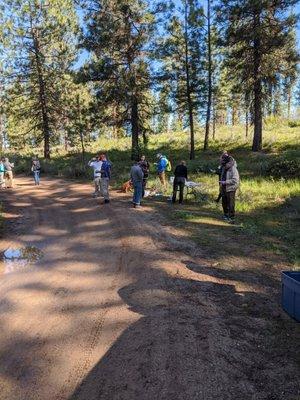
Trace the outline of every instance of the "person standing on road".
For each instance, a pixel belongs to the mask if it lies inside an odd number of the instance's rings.
[[[4,158],[3,161],[4,166],[5,170],[6,186],[6,188],[12,188],[13,186],[13,171],[12,171],[14,167],[14,163],[10,163],[8,158]]]
[[[166,186],[166,172],[168,164],[169,163],[167,158],[161,154],[159,152],[157,155],[158,162],[157,163],[157,173],[161,183],[165,189]]]
[[[111,164],[107,158],[106,154],[102,153],[100,156],[100,160],[102,161],[101,171],[100,188],[101,194],[104,198],[104,203],[106,204],[110,202],[109,191],[109,183],[111,176]]]
[[[143,184],[142,193],[142,197],[144,197],[145,193],[146,185],[147,187],[147,182],[149,175],[150,165],[148,161],[147,161],[145,156],[143,155],[142,155],[139,163],[138,163],[143,172]]]
[[[31,170],[33,173],[33,174],[35,185],[39,185],[40,183],[40,169],[41,171],[40,163],[37,157],[35,157],[32,159],[32,163]]]
[[[0,189],[4,189],[5,187],[5,182],[4,178],[5,170],[4,164],[2,159],[0,159]]]
[[[187,171],[186,162],[182,160],[180,164],[176,166],[174,173],[175,179],[174,177],[173,189],[173,193],[172,202],[175,203],[178,189],[179,186],[179,204],[183,204],[183,195],[185,183],[188,178],[187,175]]]
[[[224,214],[223,219],[234,225],[235,222],[235,199],[236,191],[239,186],[240,180],[236,161],[231,156],[224,152],[221,158],[221,177],[220,181],[222,198],[222,205]]]
[[[134,190],[133,199],[133,205],[135,208],[140,207],[141,203],[142,196],[143,190],[143,182],[144,174],[140,164],[137,160],[132,167],[131,170],[130,175]]]
[[[101,174],[102,160],[101,162],[100,157],[99,155],[89,161],[88,164],[89,167],[93,168],[95,190],[93,194],[93,197],[98,197],[100,194],[100,188]]]

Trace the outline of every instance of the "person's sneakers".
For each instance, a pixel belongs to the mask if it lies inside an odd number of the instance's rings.
[[[142,206],[139,204],[134,203],[133,206],[135,208],[139,208]]]
[[[224,221],[229,221],[229,217],[227,215],[223,215],[223,217],[222,217]]]
[[[110,203],[110,200],[109,199],[105,199],[104,202],[104,204],[106,204]]]
[[[228,218],[228,223],[234,225],[235,223],[235,219],[233,218]]]

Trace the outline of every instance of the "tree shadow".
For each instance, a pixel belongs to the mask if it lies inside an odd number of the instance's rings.
[[[157,220],[146,220],[147,212],[139,214],[127,209],[128,196],[120,197],[104,212],[100,210],[97,201],[90,198],[90,193],[78,193],[78,188],[69,183],[62,189],[57,181],[48,185],[49,193],[42,208],[34,195],[27,195],[33,209],[24,211],[25,216],[36,208],[39,215],[33,219],[32,231],[36,236],[23,240],[39,247],[51,247],[52,243],[63,242],[64,252],[51,254],[46,261],[41,261],[40,269],[47,271],[49,275],[37,275],[33,281],[26,282],[26,273],[9,291],[22,298],[23,305],[32,298],[44,298],[42,309],[36,311],[34,301],[29,305],[31,319],[35,318],[34,312],[45,315],[55,334],[47,336],[34,336],[29,332],[15,332],[13,337],[6,337],[6,345],[1,351],[0,373],[24,394],[29,387],[38,385],[46,368],[45,362],[52,363],[58,370],[65,355],[57,354],[61,344],[66,342],[76,351],[77,337],[86,341],[86,336],[100,328],[105,311],[126,305],[139,319],[124,330],[109,349],[77,387],[68,400],[148,400],[243,399],[272,400],[297,400],[300,393],[299,348],[294,347],[300,336],[296,324],[280,312],[278,276],[261,273],[258,279],[256,270],[243,269],[227,271],[221,268],[211,268],[187,261],[184,275],[167,273],[159,264],[170,262],[169,256],[180,243],[184,246],[188,238],[175,232],[171,239],[176,241],[176,247],[170,247],[162,228],[158,225],[156,234],[164,252],[148,250],[135,244],[135,239],[149,235],[150,224],[157,225]],[[22,316],[22,307],[8,298],[0,306],[2,325],[2,335],[8,336],[10,315],[14,311]],[[115,277],[122,273],[127,284],[116,293]],[[107,254],[117,254],[112,263],[100,262],[101,249]],[[78,282],[74,287],[71,282],[78,278],[90,282],[83,290]],[[73,224],[66,226],[63,217],[64,212],[70,212]],[[51,280],[51,272],[59,270],[60,278],[56,283]],[[55,317],[72,316],[72,323],[62,318],[58,329]],[[130,238],[130,245],[126,244],[124,253],[119,247],[120,241]],[[104,302],[99,293],[106,292],[110,284],[112,288]],[[12,211],[18,212],[18,198],[11,205]],[[114,329],[117,321],[107,321],[108,329]],[[44,361],[45,344],[52,350]],[[122,216],[131,212],[133,217],[122,221]],[[92,239],[89,243],[82,241],[83,234]],[[252,257],[254,261],[259,261],[260,255],[255,253]],[[210,254],[210,260],[218,259],[218,255]]]
[[[171,277],[161,271],[152,271],[156,274],[155,281],[139,280],[119,290],[119,295],[132,311],[141,315],[140,319],[126,329],[103,357],[78,386],[69,400],[94,400],[98,399],[123,400],[188,400],[203,399],[207,400],[220,399],[296,399],[300,389],[299,375],[295,380],[296,371],[300,371],[299,366],[300,354],[285,336],[289,332],[300,339],[299,331],[295,330],[294,324],[278,315],[278,306],[268,294],[257,291],[237,291],[234,284],[212,282],[209,278],[211,271],[193,265],[193,270],[205,275],[207,280]],[[233,272],[228,277],[224,271],[217,271],[217,275],[239,281],[242,276]],[[254,277],[243,277],[245,282],[252,281]],[[160,281],[165,283],[163,287],[156,284]],[[275,282],[268,282],[273,287]]]

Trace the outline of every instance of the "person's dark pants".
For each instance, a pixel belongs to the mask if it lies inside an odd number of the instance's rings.
[[[226,216],[230,218],[234,219],[235,215],[235,197],[236,191],[226,192],[226,190],[224,189],[222,189],[222,204],[225,217]]]
[[[185,182],[185,178],[183,177],[178,177],[174,179],[173,188],[173,193],[172,202],[175,203],[178,189],[179,187],[179,203],[182,203],[183,201],[183,197]]]
[[[148,177],[144,177],[143,181],[142,192],[142,198],[144,198],[145,194],[146,184],[147,186],[147,181]]]
[[[133,198],[133,203],[136,205],[140,205],[142,197],[142,193],[143,187],[142,181],[138,182],[133,182],[134,191]]]

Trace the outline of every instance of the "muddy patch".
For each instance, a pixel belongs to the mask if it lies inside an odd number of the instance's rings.
[[[25,246],[27,247],[15,248],[9,248],[5,250],[2,254],[2,259],[0,263],[1,266],[0,269],[3,273],[10,273],[23,270],[32,265],[38,261],[44,256],[41,250],[34,246]]]

